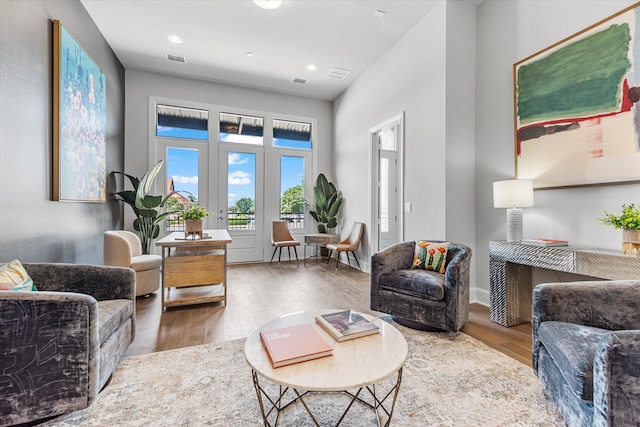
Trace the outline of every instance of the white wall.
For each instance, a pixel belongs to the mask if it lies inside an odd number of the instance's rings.
[[[353,221],[365,221],[367,238],[358,257],[368,263],[372,251],[368,244],[373,229],[369,218],[371,202],[368,186],[371,175],[369,153],[369,129],[403,111],[405,115],[404,200],[412,204],[412,212],[404,212],[405,228],[403,240],[426,239],[450,239],[475,247],[474,212],[474,115],[475,7],[464,3],[442,1],[340,96],[334,103],[334,156],[337,184],[346,198],[343,214],[343,225],[348,228]]]
[[[513,64],[633,4],[633,1],[560,0],[548,1],[535,0],[518,1],[486,0],[477,10],[476,138],[476,243],[475,259],[477,272],[478,299],[487,305],[489,301],[489,264],[488,245],[490,240],[504,240],[506,234],[504,209],[493,209],[492,181],[514,178],[513,106],[512,69]],[[587,187],[569,189],[539,190],[535,192],[535,207],[524,208],[524,237],[547,237],[568,239],[572,245],[620,250],[621,232],[600,224],[596,219],[606,210],[618,212],[622,204],[637,201],[640,188],[637,184]]]

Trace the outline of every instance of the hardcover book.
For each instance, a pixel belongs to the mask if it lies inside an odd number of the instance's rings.
[[[549,247],[560,246],[568,246],[568,240],[547,239],[541,238],[535,239],[525,239],[520,242],[522,244],[533,246]]]
[[[379,333],[379,327],[365,318],[357,312],[350,310],[335,312],[316,316],[316,322],[326,330],[336,341],[340,342],[373,334]]]
[[[274,368],[293,364],[332,355],[333,349],[311,324],[302,324],[289,327],[260,331],[260,337]]]

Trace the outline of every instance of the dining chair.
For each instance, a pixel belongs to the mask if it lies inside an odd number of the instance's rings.
[[[278,266],[280,263],[282,247],[287,247],[289,256],[289,262],[291,261],[290,248],[293,247],[298,264],[299,266],[299,261],[296,247],[301,244],[292,236],[288,227],[288,222],[283,220],[278,220],[272,222],[272,232],[271,239],[274,250],[270,263],[271,264],[275,255],[276,251],[279,251]]]
[[[358,249],[364,232],[364,224],[360,222],[355,222],[349,235],[344,239],[338,243],[334,244],[329,244],[326,246],[329,251],[329,255],[327,265],[329,264],[333,251],[336,251],[336,270],[337,272],[340,256],[340,252],[346,252],[349,265],[351,267],[349,255],[349,251],[352,253],[359,269],[361,269],[360,265],[355,253]]]

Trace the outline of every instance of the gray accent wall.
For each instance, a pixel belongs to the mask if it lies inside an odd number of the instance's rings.
[[[106,203],[51,202],[52,164],[52,113],[53,91],[52,75],[53,47],[53,19],[59,19],[90,55],[106,75],[107,95],[106,107],[107,111],[107,171],[122,170],[124,165],[124,69],[79,0],[1,0],[0,5],[0,262],[17,258],[24,262],[60,262],[102,264],[103,231],[122,227],[122,206],[111,197]],[[107,183],[111,189],[115,186],[111,176]]]

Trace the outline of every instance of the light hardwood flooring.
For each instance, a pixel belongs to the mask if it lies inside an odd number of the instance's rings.
[[[295,262],[249,264],[228,266],[228,286],[227,305],[216,303],[169,308],[163,314],[161,308],[161,298],[159,290],[150,296],[137,298],[136,319],[136,338],[125,355],[128,356],[247,337],[254,330],[272,318],[296,311],[325,308],[350,309],[373,315],[381,314],[369,309],[370,275],[342,264],[336,273],[334,267],[328,269],[325,263],[310,260],[305,268],[301,260],[299,267]],[[531,323],[507,329],[489,321],[489,308],[479,304],[471,304],[470,318],[461,331],[480,340],[526,365],[531,366]]]

